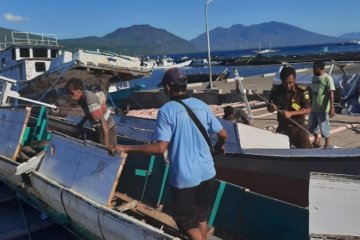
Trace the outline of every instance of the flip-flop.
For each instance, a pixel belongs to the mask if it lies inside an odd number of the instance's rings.
[[[312,148],[320,148],[321,146],[321,144],[317,142],[313,142],[312,144]]]

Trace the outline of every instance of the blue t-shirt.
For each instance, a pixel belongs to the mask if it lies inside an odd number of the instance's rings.
[[[157,118],[156,131],[155,137],[157,141],[164,141],[169,142],[168,153],[170,161],[170,170],[169,181],[171,185],[177,188],[187,188],[197,186],[202,182],[213,178],[216,174],[213,159],[206,141],[201,133],[182,105],[174,101],[170,101],[160,108]],[[219,121],[211,111],[208,105],[200,100],[192,98],[182,100],[194,113],[209,133],[217,133],[221,131],[223,127]]]

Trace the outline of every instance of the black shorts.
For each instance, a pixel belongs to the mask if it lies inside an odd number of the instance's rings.
[[[172,186],[173,198],[173,212],[174,218],[180,230],[184,232],[188,231],[190,229],[197,228],[200,221],[201,222],[207,222],[215,197],[216,191],[218,187],[218,182],[213,178],[203,182],[199,185],[194,187],[181,189],[176,188]]]

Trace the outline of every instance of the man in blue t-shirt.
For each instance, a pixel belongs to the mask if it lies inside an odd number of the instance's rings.
[[[217,185],[215,181],[215,177],[216,173],[213,160],[209,146],[205,138],[187,112],[184,106],[175,101],[180,100],[191,109],[202,125],[208,133],[216,133],[218,136],[218,140],[214,147],[217,152],[224,154],[224,145],[227,138],[227,134],[219,121],[211,111],[208,105],[197,99],[187,97],[186,92],[187,81],[186,76],[182,74],[178,68],[173,68],[166,71],[161,83],[167,96],[174,101],[170,101],[160,108],[157,116],[155,138],[156,142],[150,144],[138,145],[118,145],[110,148],[111,154],[116,151],[131,152],[139,152],[149,154],[162,154],[168,149],[170,164],[170,169],[169,182],[173,191],[173,206],[174,218],[179,228],[185,232],[191,239],[202,240],[207,239],[207,222],[214,198]]]

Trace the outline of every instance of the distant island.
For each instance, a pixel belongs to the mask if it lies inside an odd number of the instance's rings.
[[[156,28],[149,25],[134,25],[129,27],[116,29],[116,30],[101,37],[93,36],[71,39],[64,39],[59,41],[67,50],[72,51],[79,48],[83,49],[107,51],[124,54],[137,55],[147,55],[202,52],[206,50],[206,35],[204,33],[189,41],[175,35],[163,29]],[[311,32],[288,24],[277,22],[269,22],[247,26],[239,24],[226,28],[219,27],[210,31],[211,48],[214,51],[248,49],[257,49],[260,42],[265,49],[270,43],[273,48],[279,47],[328,43],[335,43],[344,41],[344,39],[348,39],[346,33],[340,37],[335,37],[327,36]],[[0,42],[3,42],[6,35],[7,40],[11,40],[11,29],[0,28]]]

